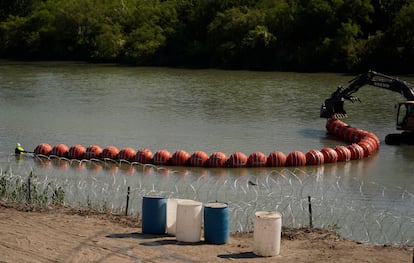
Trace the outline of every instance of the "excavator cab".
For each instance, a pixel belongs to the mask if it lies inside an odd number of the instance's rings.
[[[403,101],[398,103],[397,124],[396,129],[399,130],[410,131],[414,131],[414,101]]]

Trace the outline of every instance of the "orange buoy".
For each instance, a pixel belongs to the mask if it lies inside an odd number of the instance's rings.
[[[184,166],[188,165],[190,157],[190,154],[187,152],[183,150],[177,150],[172,156],[171,160],[171,164],[175,166]]]
[[[306,165],[306,158],[305,154],[300,151],[294,151],[290,153],[289,153],[287,157],[287,164],[290,166],[302,166]]]
[[[142,164],[150,164],[153,156],[152,152],[148,149],[144,148],[140,148],[142,149],[139,149],[134,158],[134,161],[138,162]]]
[[[380,143],[380,141],[377,136],[373,133],[368,132],[367,134],[366,132],[364,139],[363,137],[364,141],[366,139],[370,139],[374,141],[376,145],[376,149],[379,149]]]
[[[374,151],[375,143],[374,141],[366,140],[361,140],[361,141],[357,143],[360,147],[361,146],[364,152],[364,157],[367,157],[373,154]]]
[[[342,127],[340,131],[338,132],[337,137],[338,137],[343,140],[346,141],[347,135],[350,131],[352,127],[348,125],[347,125],[343,127]]]
[[[324,163],[333,163],[337,162],[338,158],[338,154],[337,153],[334,149],[329,147],[322,148],[320,152],[323,154],[324,158]]]
[[[349,161],[351,158],[351,153],[350,151],[347,147],[339,145],[341,146],[335,146],[335,151],[337,152],[338,156],[338,161]]]
[[[364,149],[362,147],[355,143],[352,144],[347,146],[351,153],[351,160],[358,160],[363,158],[364,156]]]
[[[105,158],[115,160],[117,158],[119,151],[119,149],[117,147],[113,146],[108,146],[103,149],[102,155],[101,153],[102,158]]]
[[[350,135],[350,141],[354,142],[352,143],[357,143],[361,141],[363,137],[362,132],[361,134],[361,130],[357,129],[356,132]]]
[[[79,144],[75,144],[69,148],[68,157],[70,159],[81,159],[83,158],[86,151],[85,147]]]
[[[229,167],[236,168],[238,168],[246,166],[248,158],[247,157],[244,153],[240,152],[236,152],[232,154],[231,154],[228,161],[229,161]]]
[[[346,123],[345,123],[338,119],[332,118],[330,119],[328,119],[326,126],[327,129],[329,133],[334,134],[335,134],[335,130],[339,130],[341,127],[346,126]]]
[[[34,149],[34,153],[37,155],[43,155],[47,156],[51,153],[52,149],[52,146],[46,143],[43,143],[39,145]]]
[[[372,143],[374,147],[374,151],[378,150],[380,145],[377,140],[374,140],[376,139],[369,136],[365,136],[361,141],[366,141],[371,143],[371,145]]]
[[[227,161],[227,157],[224,153],[220,152],[215,152],[211,154],[207,162],[207,166],[209,167],[216,168],[222,168],[226,166]]]
[[[261,152],[255,152],[250,154],[247,161],[247,165],[251,167],[266,167],[267,165],[267,159],[266,155]]]
[[[324,164],[324,157],[323,153],[318,150],[313,149],[311,150],[310,150],[305,154],[308,166],[309,165],[320,165]]]
[[[133,148],[127,147],[125,148],[124,148],[118,153],[117,158],[119,160],[125,160],[131,162],[133,161],[136,154],[136,152]]]
[[[337,121],[338,121],[340,120],[333,118],[329,118],[331,119],[327,119],[326,126],[325,126],[328,132],[331,132],[333,129],[334,125],[336,125]]]
[[[86,149],[84,157],[86,159],[95,159],[100,158],[103,151],[103,150],[100,146],[96,145],[91,145],[86,148]]]
[[[359,130],[353,127],[350,127],[344,134],[344,140],[351,143],[355,143],[358,142],[358,138],[359,140],[362,135],[361,135]]]
[[[192,166],[198,167],[202,167],[206,166],[209,157],[205,152],[201,151],[196,151],[190,156],[189,165]]]
[[[67,145],[63,144],[58,144],[53,147],[51,152],[50,155],[52,155],[60,157],[67,157],[69,149],[69,147]]]
[[[274,151],[269,154],[267,158],[267,165],[270,167],[281,167],[286,165],[287,158],[285,154],[282,152],[278,151]]]
[[[153,159],[153,163],[156,165],[169,165],[170,163],[171,155],[169,151],[162,149],[164,150],[160,150],[155,153]]]

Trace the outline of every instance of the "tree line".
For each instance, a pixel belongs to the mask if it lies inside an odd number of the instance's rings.
[[[260,70],[354,72],[370,69],[387,72],[412,73],[414,68],[414,0],[2,0],[0,4],[0,58],[36,60],[81,60],[95,62],[113,62],[144,66],[163,66],[201,68],[218,68]]]

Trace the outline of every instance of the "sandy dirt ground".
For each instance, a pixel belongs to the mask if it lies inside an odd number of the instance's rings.
[[[413,248],[388,245],[382,245],[364,244],[342,239],[332,232],[318,229],[283,229],[280,255],[272,257],[258,257],[252,251],[253,235],[249,233],[231,235],[228,243],[223,245],[213,245],[202,242],[196,243],[189,243],[177,242],[176,237],[142,234],[138,218],[107,214],[84,210],[78,210],[67,208],[42,208],[0,201],[0,262],[241,262],[354,262],[413,262]]]

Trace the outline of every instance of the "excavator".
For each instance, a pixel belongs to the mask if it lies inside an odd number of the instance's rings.
[[[402,131],[402,133],[388,134],[385,138],[385,143],[389,145],[396,145],[405,144],[414,145],[414,88],[405,81],[370,70],[367,72],[359,75],[348,82],[348,87],[339,86],[335,92],[333,92],[329,98],[325,100],[321,107],[320,114],[320,118],[336,118],[338,119],[347,117],[347,114],[344,108],[345,99],[352,102],[360,102],[359,98],[353,95],[356,92],[362,87],[366,85],[369,85],[400,93],[405,99],[404,101],[400,101],[397,106],[398,107],[396,125],[396,129]]]

